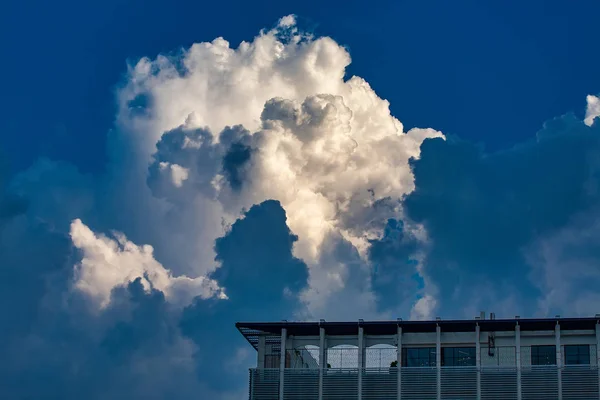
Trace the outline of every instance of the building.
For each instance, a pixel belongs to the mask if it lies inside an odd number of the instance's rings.
[[[426,399],[441,400],[493,399],[538,400],[600,400],[600,314],[593,318],[495,319],[493,313],[488,320],[483,312],[480,317],[470,320],[398,321],[314,322],[292,322],[236,323],[237,328],[257,351],[257,367],[250,370],[250,400],[300,399],[305,400],[369,400]]]

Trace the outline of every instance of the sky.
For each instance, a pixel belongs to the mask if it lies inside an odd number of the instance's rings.
[[[494,311],[498,317],[587,316],[600,312],[600,119],[597,39],[599,3],[592,1],[423,2],[381,1],[367,8],[364,2],[217,2],[110,0],[100,3],[32,0],[4,5],[0,16],[0,41],[3,51],[0,131],[0,325],[7,328],[0,332],[0,398],[184,398],[239,399],[247,392],[247,370],[255,361],[254,351],[233,327],[240,320],[319,320],[471,318],[481,310]]]

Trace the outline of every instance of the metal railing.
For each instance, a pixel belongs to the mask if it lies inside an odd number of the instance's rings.
[[[346,400],[358,398],[358,390],[359,372],[361,374],[362,400],[518,400],[519,384],[517,369],[513,367],[481,367],[479,371],[474,367],[443,367],[439,368],[440,386],[438,390],[438,369],[434,367],[412,368],[333,368],[323,370],[322,385],[322,400]],[[521,369],[520,380],[521,400],[595,400],[600,399],[598,366],[567,366],[559,369],[555,366],[526,367]],[[319,400],[319,369],[290,369],[284,371],[284,400]],[[250,369],[250,400],[279,400],[280,369]],[[558,394],[562,386],[562,398]]]

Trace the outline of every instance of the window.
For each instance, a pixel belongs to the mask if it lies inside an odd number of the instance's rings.
[[[403,366],[408,367],[431,367],[436,365],[436,347],[429,347],[427,348],[407,348],[403,349]]]
[[[589,345],[564,345],[565,361],[565,365],[590,365],[590,354]]]
[[[474,347],[446,347],[442,349],[442,366],[476,366],[476,353]]]
[[[556,347],[553,345],[539,345],[537,346],[531,346],[531,365],[556,365]]]

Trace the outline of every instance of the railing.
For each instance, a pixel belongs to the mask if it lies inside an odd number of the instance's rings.
[[[478,371],[476,367],[440,367],[440,385],[438,390],[438,369],[427,367],[424,368],[367,368],[327,369],[323,371],[322,388],[322,400],[346,400],[358,398],[359,372],[361,373],[362,400],[514,400],[518,400],[519,384],[517,369],[513,367],[483,367]],[[554,366],[522,367],[520,377],[521,400],[599,400],[599,378],[597,366],[567,366],[559,369]],[[284,369],[284,400],[319,400],[319,369]],[[250,369],[250,400],[279,400],[279,385],[280,373],[279,369]],[[559,397],[559,391],[562,386],[562,397]]]

